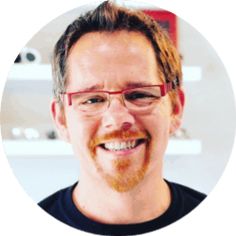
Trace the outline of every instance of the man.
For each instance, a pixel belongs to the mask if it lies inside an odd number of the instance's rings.
[[[70,24],[55,46],[53,66],[54,78],[54,98],[51,105],[52,115],[58,131],[61,137],[72,145],[75,155],[80,161],[80,180],[72,186],[61,190],[39,203],[41,207],[54,217],[71,226],[89,232],[105,235],[130,235],[143,233],[158,229],[172,223],[187,214],[204,199],[205,195],[187,187],[164,180],[162,175],[163,161],[169,137],[180,127],[184,104],[184,93],[182,87],[182,75],[180,58],[175,48],[167,36],[159,27],[155,21],[146,16],[142,12],[125,9],[106,1],[92,11],[80,17]]]

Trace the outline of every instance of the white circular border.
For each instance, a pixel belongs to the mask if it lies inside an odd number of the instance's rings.
[[[93,1],[72,0],[59,2],[43,0],[39,1],[25,0],[17,1],[9,0],[0,3],[0,28],[1,32],[0,43],[0,94],[2,94],[8,72],[17,54],[33,35],[49,22],[58,16],[70,10],[79,6]],[[224,64],[233,85],[234,93],[236,92],[236,84],[234,78],[236,78],[235,66],[236,38],[235,26],[233,25],[236,20],[235,8],[232,1],[208,1],[200,0],[196,1],[182,0],[175,1],[171,0],[160,1],[147,0],[145,1],[171,11],[185,20],[199,31],[211,44],[218,54]],[[0,195],[0,235],[23,235],[27,236],[36,235],[78,235],[78,231],[58,222],[58,221],[43,212],[28,196],[24,191],[14,176],[5,157],[0,143],[0,186],[1,190]],[[231,157],[223,174],[220,180],[208,198],[197,208],[190,214],[180,221],[151,234],[168,235],[221,235],[236,235],[235,221],[236,203],[235,205],[236,194],[235,185],[236,173],[235,169],[236,163],[236,149],[234,145]]]

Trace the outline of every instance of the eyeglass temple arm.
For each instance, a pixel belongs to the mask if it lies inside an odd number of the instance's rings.
[[[172,81],[170,81],[164,84],[163,85],[161,88],[161,96],[165,96],[167,92],[168,93],[170,91],[175,89],[180,86],[180,82],[178,77],[177,77]]]
[[[74,93],[61,93],[60,96],[62,102],[64,100],[64,96],[67,96],[68,104],[70,107],[72,104],[72,94]]]

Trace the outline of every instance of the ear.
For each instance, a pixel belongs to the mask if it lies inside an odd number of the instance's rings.
[[[66,118],[64,109],[54,98],[51,102],[50,111],[51,109],[51,114],[53,121],[55,125],[60,138],[67,142],[70,142],[69,134],[67,126]]]
[[[183,89],[180,88],[178,91],[177,101],[173,107],[171,118],[170,132],[169,130],[170,135],[173,135],[176,131],[176,130],[180,128],[182,122],[182,118],[185,102],[185,95]]]

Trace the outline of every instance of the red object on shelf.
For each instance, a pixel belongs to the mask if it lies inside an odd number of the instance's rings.
[[[155,19],[161,26],[161,27],[165,29],[169,35],[169,36],[177,48],[177,19],[176,15],[170,12],[162,10],[143,10],[143,12]]]

